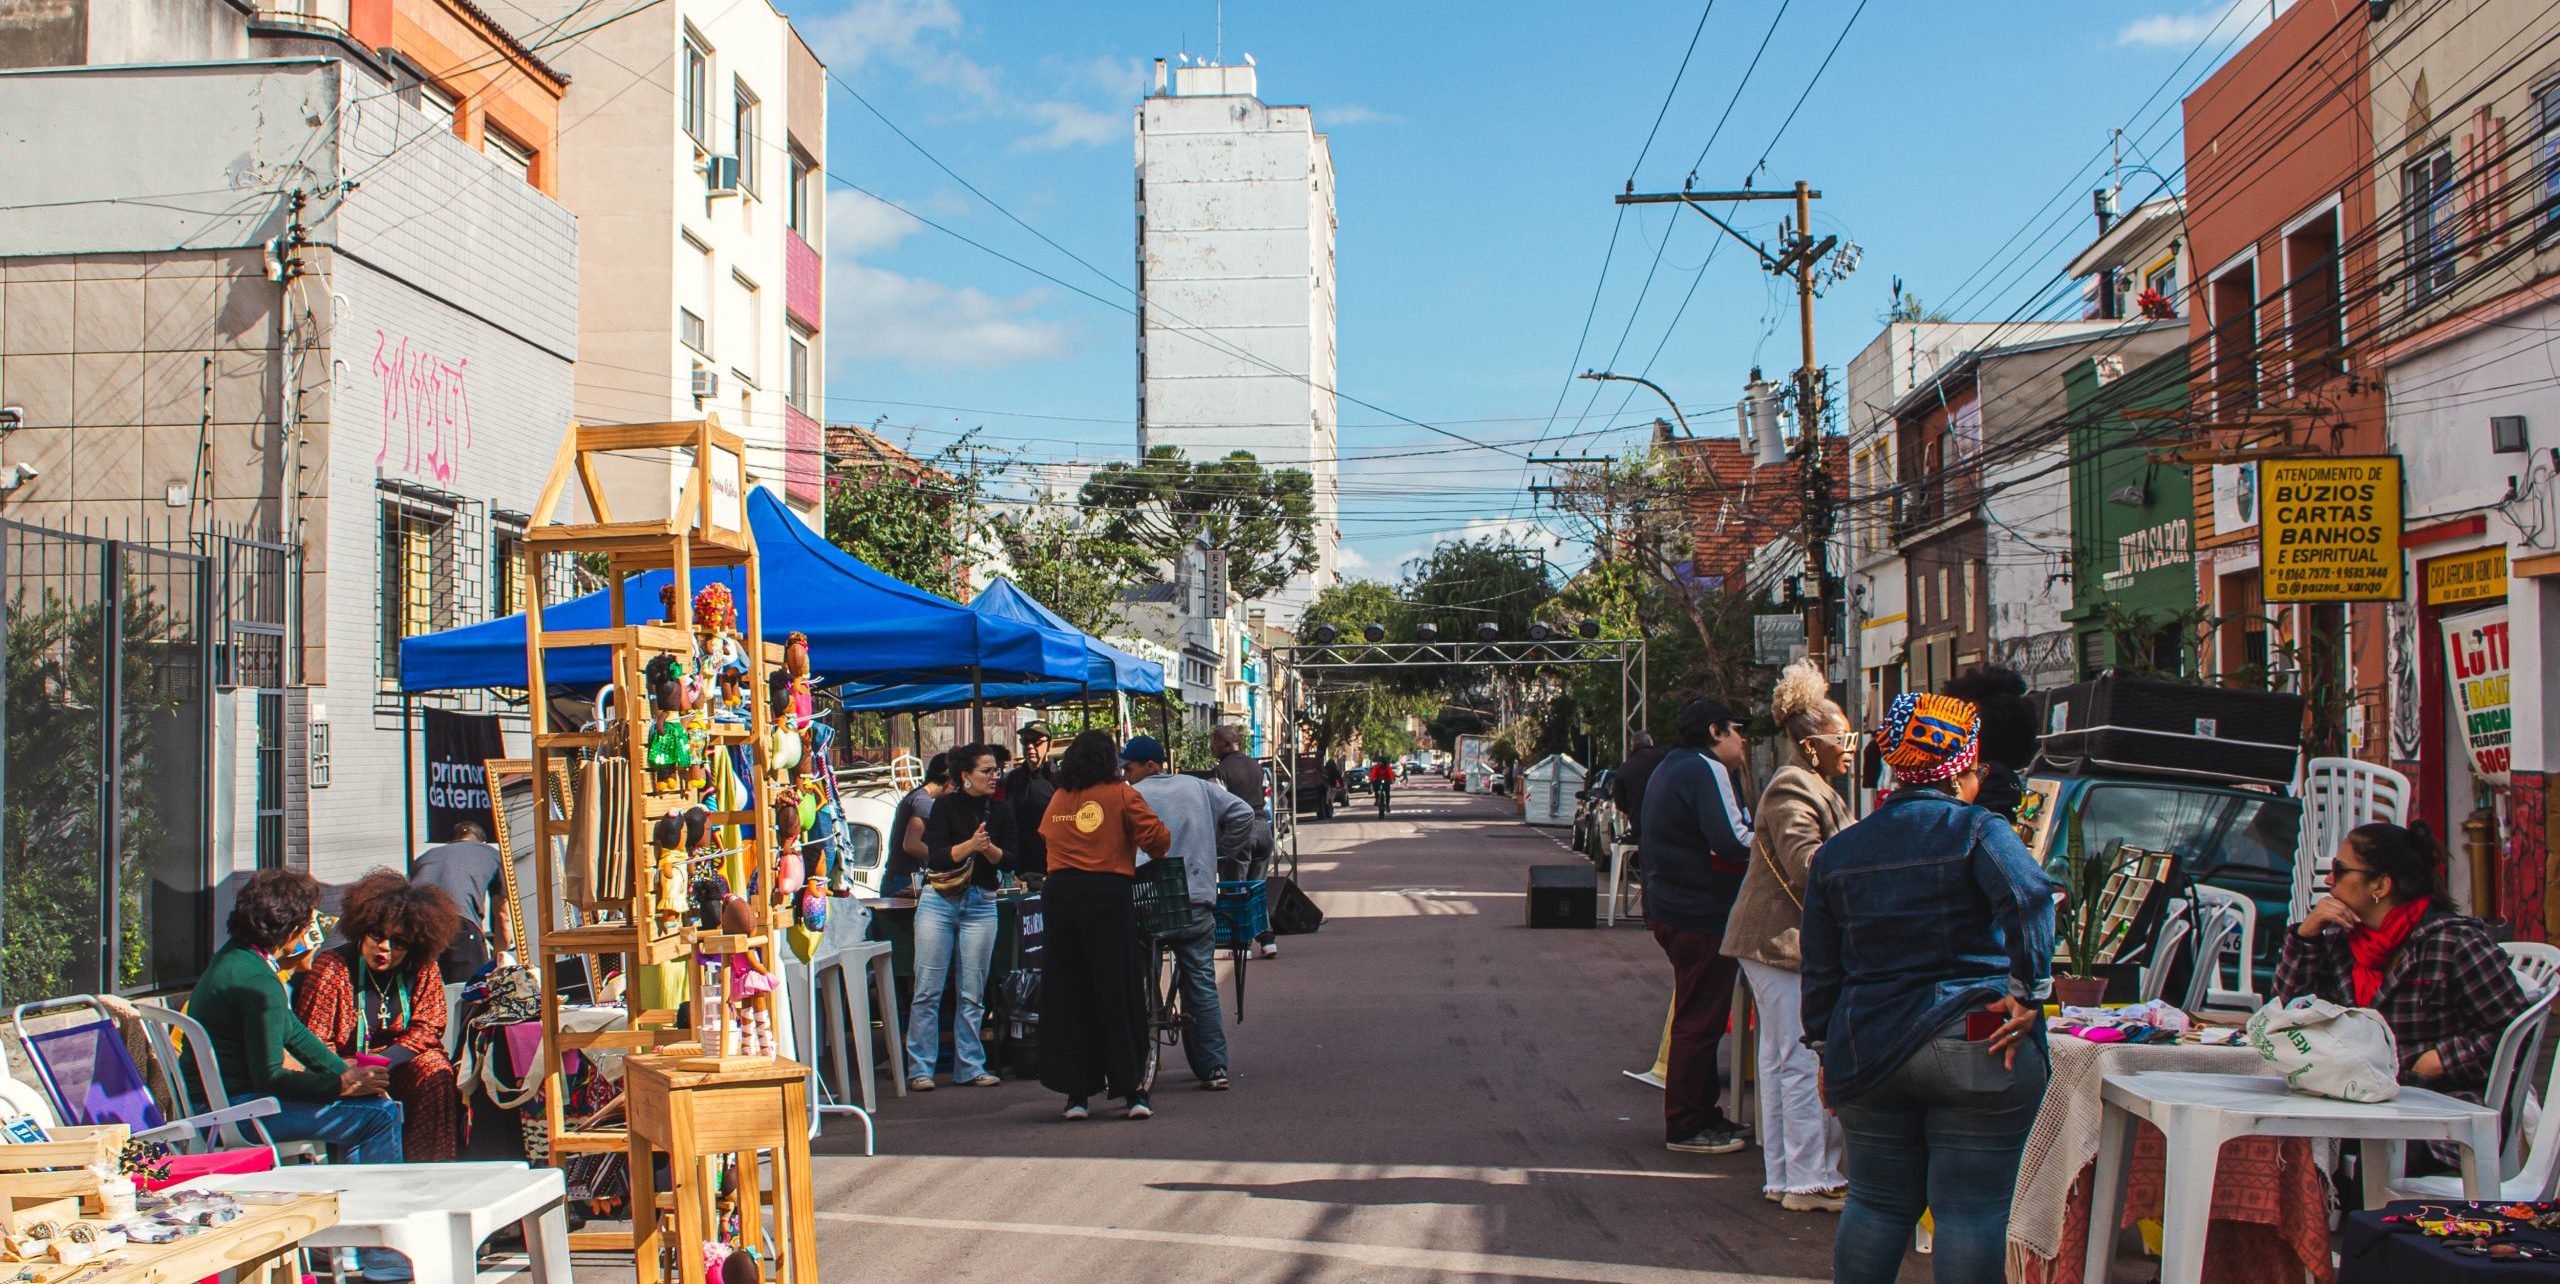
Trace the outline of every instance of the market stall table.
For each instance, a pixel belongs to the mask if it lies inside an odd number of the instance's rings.
[[[308,1239],[336,1224],[339,1198],[332,1193],[318,1192],[293,1195],[270,1205],[243,1202],[239,1218],[162,1245],[130,1243],[95,1262],[77,1265],[0,1266],[6,1278],[45,1284],[76,1279],[81,1284],[191,1284],[230,1271],[244,1284],[283,1284],[303,1278],[298,1254]],[[100,1271],[100,1262],[116,1262]]]
[[[564,1198],[566,1181],[560,1169],[505,1162],[364,1165],[296,1165],[263,1172],[208,1177],[187,1184],[191,1187],[227,1191],[338,1192],[337,1224],[314,1232],[305,1242],[308,1247],[380,1247],[399,1252],[409,1259],[419,1280],[464,1279],[472,1271],[479,1245],[504,1225],[521,1225],[536,1284],[567,1284],[571,1277]]]
[[[2100,1044],[2057,1032],[2049,1037],[2054,1070],[2021,1162],[2009,1225],[2008,1278],[2025,1284],[2048,1284],[2082,1278],[2089,1220],[2092,1164],[2099,1150],[2105,1077],[2149,1070],[2176,1070],[2238,1076],[2265,1075],[2268,1063],[2244,1046]],[[2257,1281],[2330,1279],[2324,1144],[2299,1138],[2248,1137],[2226,1143],[2213,1181],[2211,1253],[2204,1278],[2212,1284],[2253,1284]],[[2162,1202],[2163,1148],[2158,1130],[2143,1128],[2119,1226],[2157,1218]]]
[[[2376,1203],[2399,1157],[2399,1141],[2449,1141],[2459,1148],[2466,1192],[2477,1199],[2493,1196],[2497,1187],[2499,1116],[2497,1111],[2421,1088],[2403,1086],[2397,1096],[2386,1102],[2348,1102],[2294,1092],[2280,1078],[2153,1071],[2106,1077],[2101,1093],[2106,1112],[2092,1184],[2092,1210],[2120,1208],[2135,1125],[2145,1121],[2161,1129],[2165,1145],[2162,1276],[2175,1281],[2201,1277],[2212,1189],[2197,1165],[2217,1165],[2224,1141],[2249,1137],[2354,1138],[2359,1141],[2368,1203]],[[2102,1218],[2094,1215],[2084,1278],[2091,1284],[2105,1284],[2107,1236]]]
[[[2525,1261],[2492,1259],[2456,1252],[2449,1240],[2384,1225],[2383,1216],[2415,1214],[2423,1209],[2449,1210],[2506,1223],[2511,1229],[2492,1241],[2525,1244],[2560,1252],[2560,1231],[2541,1231],[2504,1219],[2488,1206],[2399,1200],[2374,1211],[2348,1213],[2341,1221],[2338,1284],[2471,1284],[2475,1281],[2525,1281],[2560,1284],[2560,1260]]]

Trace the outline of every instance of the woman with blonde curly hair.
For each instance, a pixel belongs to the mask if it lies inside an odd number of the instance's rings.
[[[295,1014],[333,1052],[352,1061],[369,1056],[388,1066],[388,1094],[403,1107],[403,1156],[407,1162],[443,1162],[458,1159],[467,1136],[467,1115],[460,1097],[456,1071],[443,1047],[449,1012],[438,960],[460,927],[460,913],[446,892],[385,869],[367,875],[346,892],[338,927],[346,943],[320,953],[296,991]]]
[[[1800,660],[1786,669],[1772,693],[1771,708],[1787,758],[1762,794],[1756,813],[1752,859],[1724,932],[1721,952],[1738,960],[1753,993],[1760,1020],[1758,1134],[1764,1153],[1764,1196],[1788,1210],[1840,1212],[1845,1205],[1841,1133],[1820,1099],[1816,1055],[1802,1043],[1800,949],[1806,876],[1817,848],[1851,821],[1847,804],[1829,782],[1847,773],[1857,740],[1842,709],[1828,696],[1828,682],[1812,664]]]

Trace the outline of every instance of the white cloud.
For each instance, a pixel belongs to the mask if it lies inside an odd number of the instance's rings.
[[[953,0],[857,0],[842,12],[801,22],[801,27],[835,72],[859,86],[893,69],[935,90],[935,106],[945,120],[997,120],[1031,130],[1013,143],[1013,150],[1049,150],[1109,143],[1126,137],[1129,126],[1125,106],[1116,112],[1091,105],[1098,94],[1118,105],[1133,101],[1143,90],[1137,63],[1100,57],[1080,62],[1047,59],[1042,67],[1058,84],[1057,94],[1025,92],[1007,83],[1004,74],[958,49],[967,35],[966,22]]]
[[[1373,564],[1370,559],[1351,546],[1343,545],[1336,548],[1336,568],[1342,575],[1349,576],[1370,569]]]
[[[857,263],[839,261],[830,264],[828,354],[834,361],[892,360],[910,368],[992,369],[1063,357],[1075,350],[1079,334],[1072,326],[1035,315],[1049,295],[1037,289],[1005,299],[971,287],[955,287]]]
[[[1017,140],[1013,145],[1014,151],[1041,151],[1105,143],[1127,136],[1133,128],[1128,113],[1114,113],[1065,102],[1043,102],[1031,104],[1031,114],[1047,122],[1047,127],[1040,132]]]
[[[2121,45],[2187,48],[2211,38],[2235,42],[2265,27],[2271,19],[2271,10],[2282,6],[2266,0],[2229,0],[2200,11],[2150,15],[2131,22],[2119,31],[2117,41]]]
[[[843,260],[890,249],[907,237],[923,229],[923,224],[902,210],[890,206],[862,192],[839,188],[827,193],[825,217],[826,250],[830,260]]]
[[[1404,118],[1395,114],[1355,104],[1341,104],[1317,108],[1315,114],[1319,125],[1326,128],[1338,126],[1401,123]]]

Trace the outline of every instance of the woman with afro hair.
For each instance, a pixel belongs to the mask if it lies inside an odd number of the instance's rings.
[[[459,912],[446,892],[385,869],[367,875],[346,893],[338,926],[345,943],[321,953],[298,986],[294,1011],[304,1024],[340,1057],[375,1056],[389,1063],[389,1095],[404,1107],[403,1154],[408,1162],[448,1162],[459,1157],[467,1135],[468,1116],[461,1099],[456,1071],[443,1046],[449,1014],[438,959],[461,926]]]

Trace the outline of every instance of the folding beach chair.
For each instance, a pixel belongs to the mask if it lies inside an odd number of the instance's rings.
[[[273,1097],[221,1106],[172,1121],[165,1116],[129,1051],[112,1010],[99,997],[85,995],[18,1005],[12,1014],[13,1028],[59,1121],[68,1125],[125,1124],[135,1140],[159,1141],[185,1151],[201,1151],[243,1142],[265,1145],[265,1136],[253,1121],[277,1111]],[[96,1018],[55,1029],[31,1032],[28,1017],[84,1008]],[[173,1058],[165,1063],[180,1101],[184,1103],[183,1067]],[[198,1029],[191,1032],[202,1060],[211,1060]],[[238,1126],[245,1123],[253,1132],[244,1137]],[[219,1092],[217,1076],[208,1091]]]

